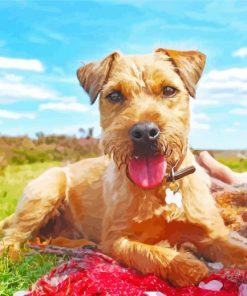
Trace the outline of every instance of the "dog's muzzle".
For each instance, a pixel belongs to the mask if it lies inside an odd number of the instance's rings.
[[[167,164],[166,159],[158,150],[158,141],[160,130],[158,126],[153,122],[144,121],[146,122],[140,122],[131,127],[129,131],[129,136],[133,144],[133,154],[128,163],[127,173],[129,177],[135,184],[144,189],[150,189],[155,187],[161,184],[164,178],[166,171]]]
[[[157,141],[159,137],[160,131],[159,127],[153,122],[144,121],[146,122],[141,122],[134,125],[129,131],[129,136],[132,142],[134,147],[134,151],[133,155],[136,156],[140,156],[153,155],[157,154]]]
[[[127,170],[127,175],[135,184],[144,189],[151,189],[162,184],[163,180],[170,182],[175,182],[175,180],[179,179],[194,172],[196,168],[192,167],[188,167],[177,172],[177,166],[179,163],[179,159],[174,165],[171,172],[169,173],[166,172],[167,166],[167,161],[166,156],[161,153],[158,149],[158,139],[160,134],[160,130],[158,126],[153,122],[141,122],[134,125],[129,131],[129,136],[133,144],[133,154],[128,163]]]

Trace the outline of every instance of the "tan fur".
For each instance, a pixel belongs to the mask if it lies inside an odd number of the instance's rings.
[[[98,243],[103,251],[129,266],[133,267],[144,273],[154,273],[169,281],[176,286],[184,286],[197,283],[208,274],[207,266],[191,253],[184,250],[183,244],[189,242],[195,246],[199,254],[212,261],[221,261],[227,266],[247,267],[247,248],[229,238],[229,231],[225,226],[209,190],[209,179],[203,169],[197,165],[187,143],[189,128],[189,95],[194,96],[196,87],[205,63],[205,56],[197,52],[182,52],[160,49],[153,54],[134,56],[124,56],[118,53],[113,53],[101,62],[91,63],[80,68],[77,73],[82,86],[89,94],[93,103],[100,94],[100,110],[103,133],[101,143],[106,156],[84,160],[66,167],[49,170],[27,186],[19,203],[14,217],[10,223],[1,223],[8,226],[4,231],[3,243],[5,247],[11,245],[18,246],[32,236],[41,233],[41,227],[47,235],[45,227],[50,220],[60,221],[61,217],[66,221],[57,232],[51,231],[54,237],[61,235],[71,239],[83,238]],[[195,173],[180,180],[179,184],[183,199],[183,206],[180,210],[173,204],[169,205],[165,203],[165,194],[166,182],[156,188],[148,190],[141,189],[131,182],[126,174],[126,167],[133,152],[132,143],[128,135],[129,130],[135,123],[144,121],[152,121],[159,125],[161,132],[158,143],[159,151],[167,156],[168,172],[178,160],[178,167],[183,168],[193,164],[198,168]],[[125,99],[122,103],[112,104],[106,97],[111,91],[121,91]],[[179,90],[173,98],[163,98],[162,88],[168,85]],[[57,244],[68,245],[68,240],[56,239]]]

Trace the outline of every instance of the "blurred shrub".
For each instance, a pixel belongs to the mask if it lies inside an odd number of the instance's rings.
[[[39,162],[57,161],[64,162],[74,162],[86,157],[92,157],[100,155],[100,150],[98,146],[99,140],[91,137],[83,138],[70,137],[63,135],[59,136],[55,135],[47,135],[47,136],[40,132],[36,134],[37,139],[32,139],[26,136],[15,137],[3,136],[0,137],[0,172],[9,164],[25,164]]]

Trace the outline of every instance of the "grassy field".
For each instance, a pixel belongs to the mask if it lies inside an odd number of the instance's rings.
[[[13,292],[20,290],[25,290],[41,276],[51,269],[51,267],[56,265],[60,259],[56,256],[42,255],[37,255],[39,254],[21,258],[19,262],[12,262],[6,257],[0,257],[0,295],[2,296],[13,295]],[[6,169],[1,172],[0,179],[0,220],[14,212],[15,207],[23,189],[28,182],[30,180],[36,177],[50,167],[59,165],[59,162],[48,162],[44,163],[37,163],[21,165],[13,165],[6,167]]]
[[[8,296],[13,295],[13,292],[22,290],[26,290],[40,277],[49,271],[53,267],[57,265],[61,259],[58,257],[50,255],[38,255],[34,255],[23,257],[17,262],[11,262],[6,256],[0,259],[0,296]]]
[[[236,158],[232,157],[226,158],[218,157],[217,160],[231,168],[233,170],[239,172],[246,172],[247,170],[247,160],[244,160],[240,161]]]
[[[12,295],[14,291],[26,289],[42,275],[48,271],[59,262],[60,258],[54,256],[44,255],[34,255],[26,257],[22,257],[19,262],[10,262],[7,257],[0,257],[0,295],[3,296]],[[23,189],[28,181],[36,177],[48,168],[59,165],[59,162],[47,162],[43,163],[38,163],[18,165],[10,165],[1,171],[0,178],[0,220],[12,213],[14,210],[19,197]],[[219,158],[220,161],[237,171],[247,171],[247,160],[241,162],[235,158]]]
[[[46,162],[44,163],[37,163],[21,165],[8,165],[5,169],[1,171],[0,180],[0,205],[1,209],[0,216],[0,220],[14,212],[18,199],[21,195],[22,191],[25,186],[31,179],[35,178],[48,168],[59,165],[59,162]]]

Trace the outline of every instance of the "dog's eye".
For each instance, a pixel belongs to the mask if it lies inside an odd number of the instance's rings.
[[[172,97],[176,94],[177,90],[173,87],[169,86],[165,86],[162,91],[163,96],[166,97]]]
[[[116,91],[113,92],[106,96],[107,99],[113,103],[118,103],[123,101],[123,99],[124,99],[122,94],[120,93],[122,92]]]

